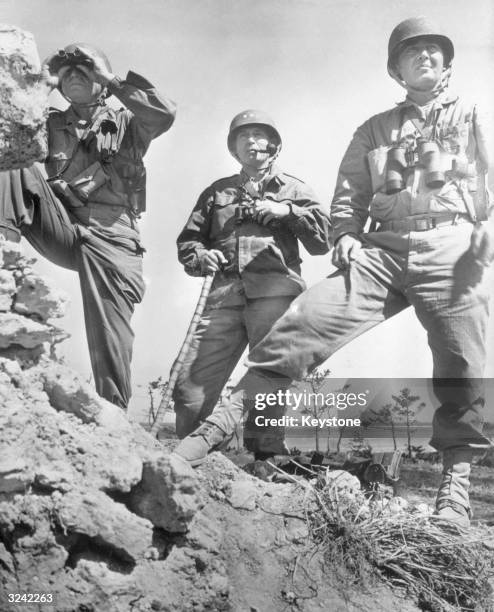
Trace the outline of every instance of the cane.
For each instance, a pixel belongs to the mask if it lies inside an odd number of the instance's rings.
[[[150,431],[151,435],[157,436],[158,432],[162,425],[160,414],[164,414],[170,405],[174,388],[192,341],[193,336],[203,312],[215,275],[214,273],[206,276],[204,280],[199,298],[191,321],[187,331],[186,336],[178,355],[172,367],[167,387],[163,394],[158,408],[156,413],[156,417]]]

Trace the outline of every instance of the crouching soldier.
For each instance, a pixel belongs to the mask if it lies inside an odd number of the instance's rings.
[[[124,81],[112,73],[108,59],[102,51],[85,43],[77,43],[55,53],[47,60],[48,82],[55,84],[70,104],[66,110],[52,110],[48,120],[48,157],[46,161],[47,182],[36,166],[0,174],[0,195],[6,219],[0,219],[0,224],[19,229],[36,249],[54,263],[78,272],[82,294],[87,337],[96,389],[100,395],[125,409],[131,396],[130,369],[134,334],[130,324],[135,305],[143,298],[142,253],[137,218],[145,210],[145,173],[143,158],[152,140],[170,128],[175,116],[175,105],[159,94],[147,80],[130,71]],[[127,107],[115,110],[106,104],[106,97],[113,95]]]
[[[301,181],[277,169],[274,164],[282,145],[281,137],[272,119],[259,110],[245,110],[232,119],[227,141],[228,149],[241,166],[240,173],[216,181],[202,193],[177,241],[179,259],[188,274],[195,276],[215,275],[211,291],[174,391],[177,432],[180,438],[192,433],[206,418],[209,422],[200,430],[204,432],[213,420],[221,427],[221,410],[210,417],[223,389],[248,343],[251,348],[262,339],[305,286],[300,274],[299,239],[310,254],[326,254],[329,249],[329,217],[320,207],[311,189]],[[204,439],[195,437],[192,446]],[[246,445],[249,446],[249,437],[246,433]]]
[[[470,468],[474,451],[491,445],[482,432],[483,377],[485,364],[489,288],[487,274],[493,253],[492,219],[484,222],[489,212],[486,198],[487,153],[485,129],[476,106],[464,102],[447,90],[454,52],[452,41],[421,17],[402,21],[390,35],[387,72],[407,91],[405,100],[393,108],[372,117],[357,129],[339,169],[331,216],[335,235],[334,263],[341,269],[300,295],[249,356],[250,369],[238,385],[225,409],[231,419],[218,424],[226,436],[242,413],[242,396],[256,388],[275,393],[281,379],[286,387],[293,379],[299,380],[353,338],[411,305],[428,335],[433,358],[433,388],[440,405],[434,414],[432,446],[443,452],[443,473],[436,504],[438,516],[464,526],[469,525],[470,509],[468,492]],[[370,231],[363,233],[369,214],[372,220]]]

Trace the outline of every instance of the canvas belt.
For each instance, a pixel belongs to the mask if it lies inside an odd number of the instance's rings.
[[[379,231],[426,231],[444,226],[460,224],[461,223],[472,223],[471,217],[467,214],[444,213],[446,214],[431,216],[407,218],[399,220],[386,221],[379,224]]]

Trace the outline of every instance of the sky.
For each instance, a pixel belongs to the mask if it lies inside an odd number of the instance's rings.
[[[339,163],[356,127],[373,114],[393,106],[403,98],[403,90],[386,74],[387,42],[393,27],[404,18],[423,14],[438,22],[454,42],[456,50],[451,88],[489,109],[493,109],[494,5],[490,0],[415,0],[373,0],[369,2],[345,0],[139,0],[0,0],[1,20],[34,33],[41,58],[70,43],[83,41],[101,47],[111,60],[114,73],[123,78],[129,68],[143,75],[179,105],[174,127],[152,144],[145,161],[148,170],[147,209],[140,226],[146,253],[144,262],[147,290],[143,303],[137,308],[133,322],[136,337],[133,365],[134,395],[130,414],[146,410],[146,384],[160,376],[166,378],[184,337],[200,290],[201,280],[187,277],[176,258],[175,240],[202,190],[215,180],[239,170],[226,148],[227,127],[235,114],[247,108],[261,108],[274,117],[284,142],[278,165],[311,185],[326,206],[331,199]],[[424,332],[410,309],[346,346],[326,363],[334,377],[386,378],[428,377],[432,368]],[[57,323],[73,335],[58,350],[68,364],[89,378],[90,369],[77,276],[38,258],[37,270],[50,277],[71,296],[68,314]],[[331,272],[330,256],[304,256],[303,274],[309,285]],[[487,376],[494,377],[494,331],[490,328]]]

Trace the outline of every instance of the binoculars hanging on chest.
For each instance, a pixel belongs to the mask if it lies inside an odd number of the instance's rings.
[[[409,143],[405,144],[400,143],[390,148],[387,154],[387,160],[385,182],[385,188],[388,195],[394,194],[404,189],[406,185],[406,180],[409,172],[418,166],[424,168],[425,172],[425,184],[431,189],[441,188],[446,182],[445,174],[441,162],[441,151],[437,142],[423,138],[418,138],[414,146]]]
[[[247,222],[254,222],[257,212],[254,203],[248,202],[241,202],[235,210],[235,224],[241,224]]]

